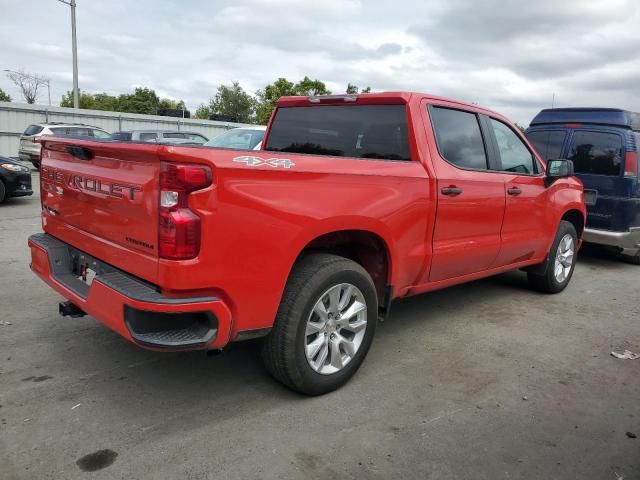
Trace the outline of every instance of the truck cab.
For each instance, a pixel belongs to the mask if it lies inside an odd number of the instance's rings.
[[[583,182],[588,215],[584,236],[584,241],[614,247],[626,258],[636,264],[640,264],[640,187],[638,165],[638,146],[640,142],[640,114],[619,109],[603,108],[557,108],[543,110],[534,118],[526,132],[529,140],[545,160],[561,158],[573,161],[576,176]]]

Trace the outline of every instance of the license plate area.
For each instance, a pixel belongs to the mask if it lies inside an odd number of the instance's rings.
[[[585,188],[584,192],[585,200],[585,204],[588,206],[593,206],[596,204],[597,200],[598,193],[597,190],[586,190]]]

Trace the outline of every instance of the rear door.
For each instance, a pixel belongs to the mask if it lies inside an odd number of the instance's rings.
[[[486,270],[493,264],[499,252],[501,243],[500,234],[505,208],[505,194],[504,179],[502,173],[490,171],[487,145],[481,129],[479,115],[474,112],[437,104],[427,106],[436,142],[430,150],[437,178],[437,211],[433,239],[433,254],[429,278],[431,282],[449,279]]]
[[[629,228],[628,210],[631,193],[636,181],[636,178],[625,178],[624,172],[626,148],[624,133],[617,129],[596,129],[582,128],[572,130],[567,149],[565,153],[566,157],[574,162],[575,172],[584,184],[585,192],[585,201],[588,213],[587,226],[591,228],[606,230],[624,231]]]

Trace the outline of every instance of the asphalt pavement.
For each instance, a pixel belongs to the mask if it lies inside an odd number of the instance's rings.
[[[640,266],[628,265],[597,251],[581,253],[572,283],[561,295],[547,296],[528,290],[524,273],[515,272],[394,303],[390,318],[379,326],[372,350],[358,374],[342,390],[314,399],[294,394],[270,378],[261,364],[256,343],[237,344],[218,357],[208,357],[203,353],[153,353],[134,346],[89,317],[75,319],[58,317],[57,305],[61,298],[29,271],[28,235],[40,231],[39,200],[36,195],[0,204],[0,479],[348,479],[640,479],[640,420],[640,360],[617,360],[610,351],[640,351],[640,305],[638,299]]]

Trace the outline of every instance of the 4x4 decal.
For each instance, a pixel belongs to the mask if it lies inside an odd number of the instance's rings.
[[[280,167],[287,169],[294,167],[295,163],[289,159],[274,158],[266,159],[254,156],[240,156],[233,158],[233,161],[239,163],[244,163],[248,166],[254,167],[257,166],[267,165],[275,168]]]

